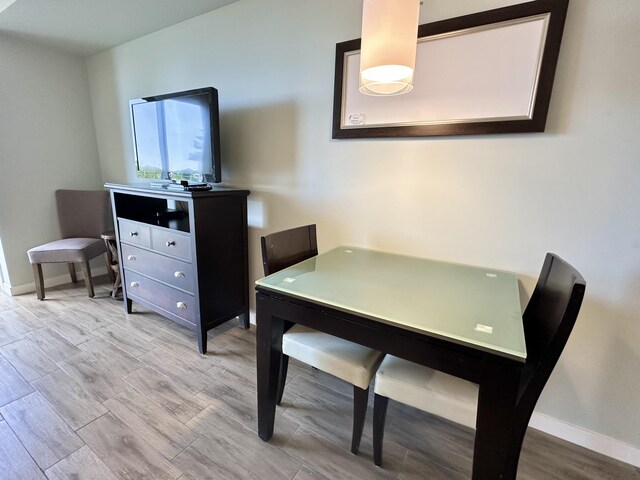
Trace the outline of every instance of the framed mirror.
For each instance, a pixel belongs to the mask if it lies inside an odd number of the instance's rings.
[[[360,39],[337,43],[334,90],[333,139],[389,137],[409,137],[529,132],[544,131],[568,4],[568,0],[538,0],[427,24],[419,25],[414,88],[410,93],[394,96],[368,96],[359,92]]]

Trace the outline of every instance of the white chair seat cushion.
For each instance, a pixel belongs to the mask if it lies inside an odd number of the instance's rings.
[[[67,238],[58,240],[32,248],[27,251],[30,263],[79,263],[87,261],[107,251],[104,241],[100,239],[90,238]]]
[[[477,403],[479,386],[473,383],[421,365],[389,355],[386,355],[377,372],[375,384],[375,393],[458,423],[475,429],[476,425]]]
[[[382,359],[383,354],[367,347],[300,325],[294,325],[283,336],[282,350],[284,354],[339,378],[363,389],[367,389]]]

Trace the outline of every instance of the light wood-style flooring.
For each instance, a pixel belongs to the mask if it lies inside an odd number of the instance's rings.
[[[388,413],[383,468],[375,467],[372,460],[371,413],[370,409],[359,456],[350,454],[351,416],[351,386],[292,361],[282,406],[278,408],[274,438],[265,444],[256,435],[255,328],[245,332],[233,321],[210,332],[208,355],[198,355],[195,338],[190,332],[134,304],[134,315],[125,315],[121,301],[110,299],[104,282],[96,287],[96,299],[87,299],[83,284],[46,290],[47,300],[38,302],[34,294],[12,298],[0,292],[0,480],[29,479],[261,479],[329,480],[344,479],[470,479],[473,432],[390,401]],[[611,479],[640,480],[640,470],[530,429],[525,441],[518,478],[524,480]]]

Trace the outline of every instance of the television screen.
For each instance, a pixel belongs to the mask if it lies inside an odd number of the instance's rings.
[[[201,89],[130,100],[130,109],[134,146],[138,177],[154,180],[168,180],[196,182],[221,182],[220,160],[218,98],[216,88],[209,87]]]

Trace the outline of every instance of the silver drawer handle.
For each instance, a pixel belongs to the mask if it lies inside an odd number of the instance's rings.
[[[177,278],[185,278],[185,274],[184,273],[180,271],[176,271],[175,273],[174,271],[174,277]]]
[[[167,241],[166,244],[167,247],[175,246],[175,241]]]
[[[127,259],[131,261],[135,261],[136,259],[137,258],[133,255],[129,255],[128,254]]]
[[[134,288],[138,287],[139,285],[139,283],[134,281],[130,283],[130,286]]]
[[[139,233],[135,231],[131,231],[130,233],[129,231],[129,235],[132,237],[139,235],[137,234]]]
[[[187,305],[183,302],[177,302],[176,305],[177,308],[180,309],[186,309],[187,307]]]

